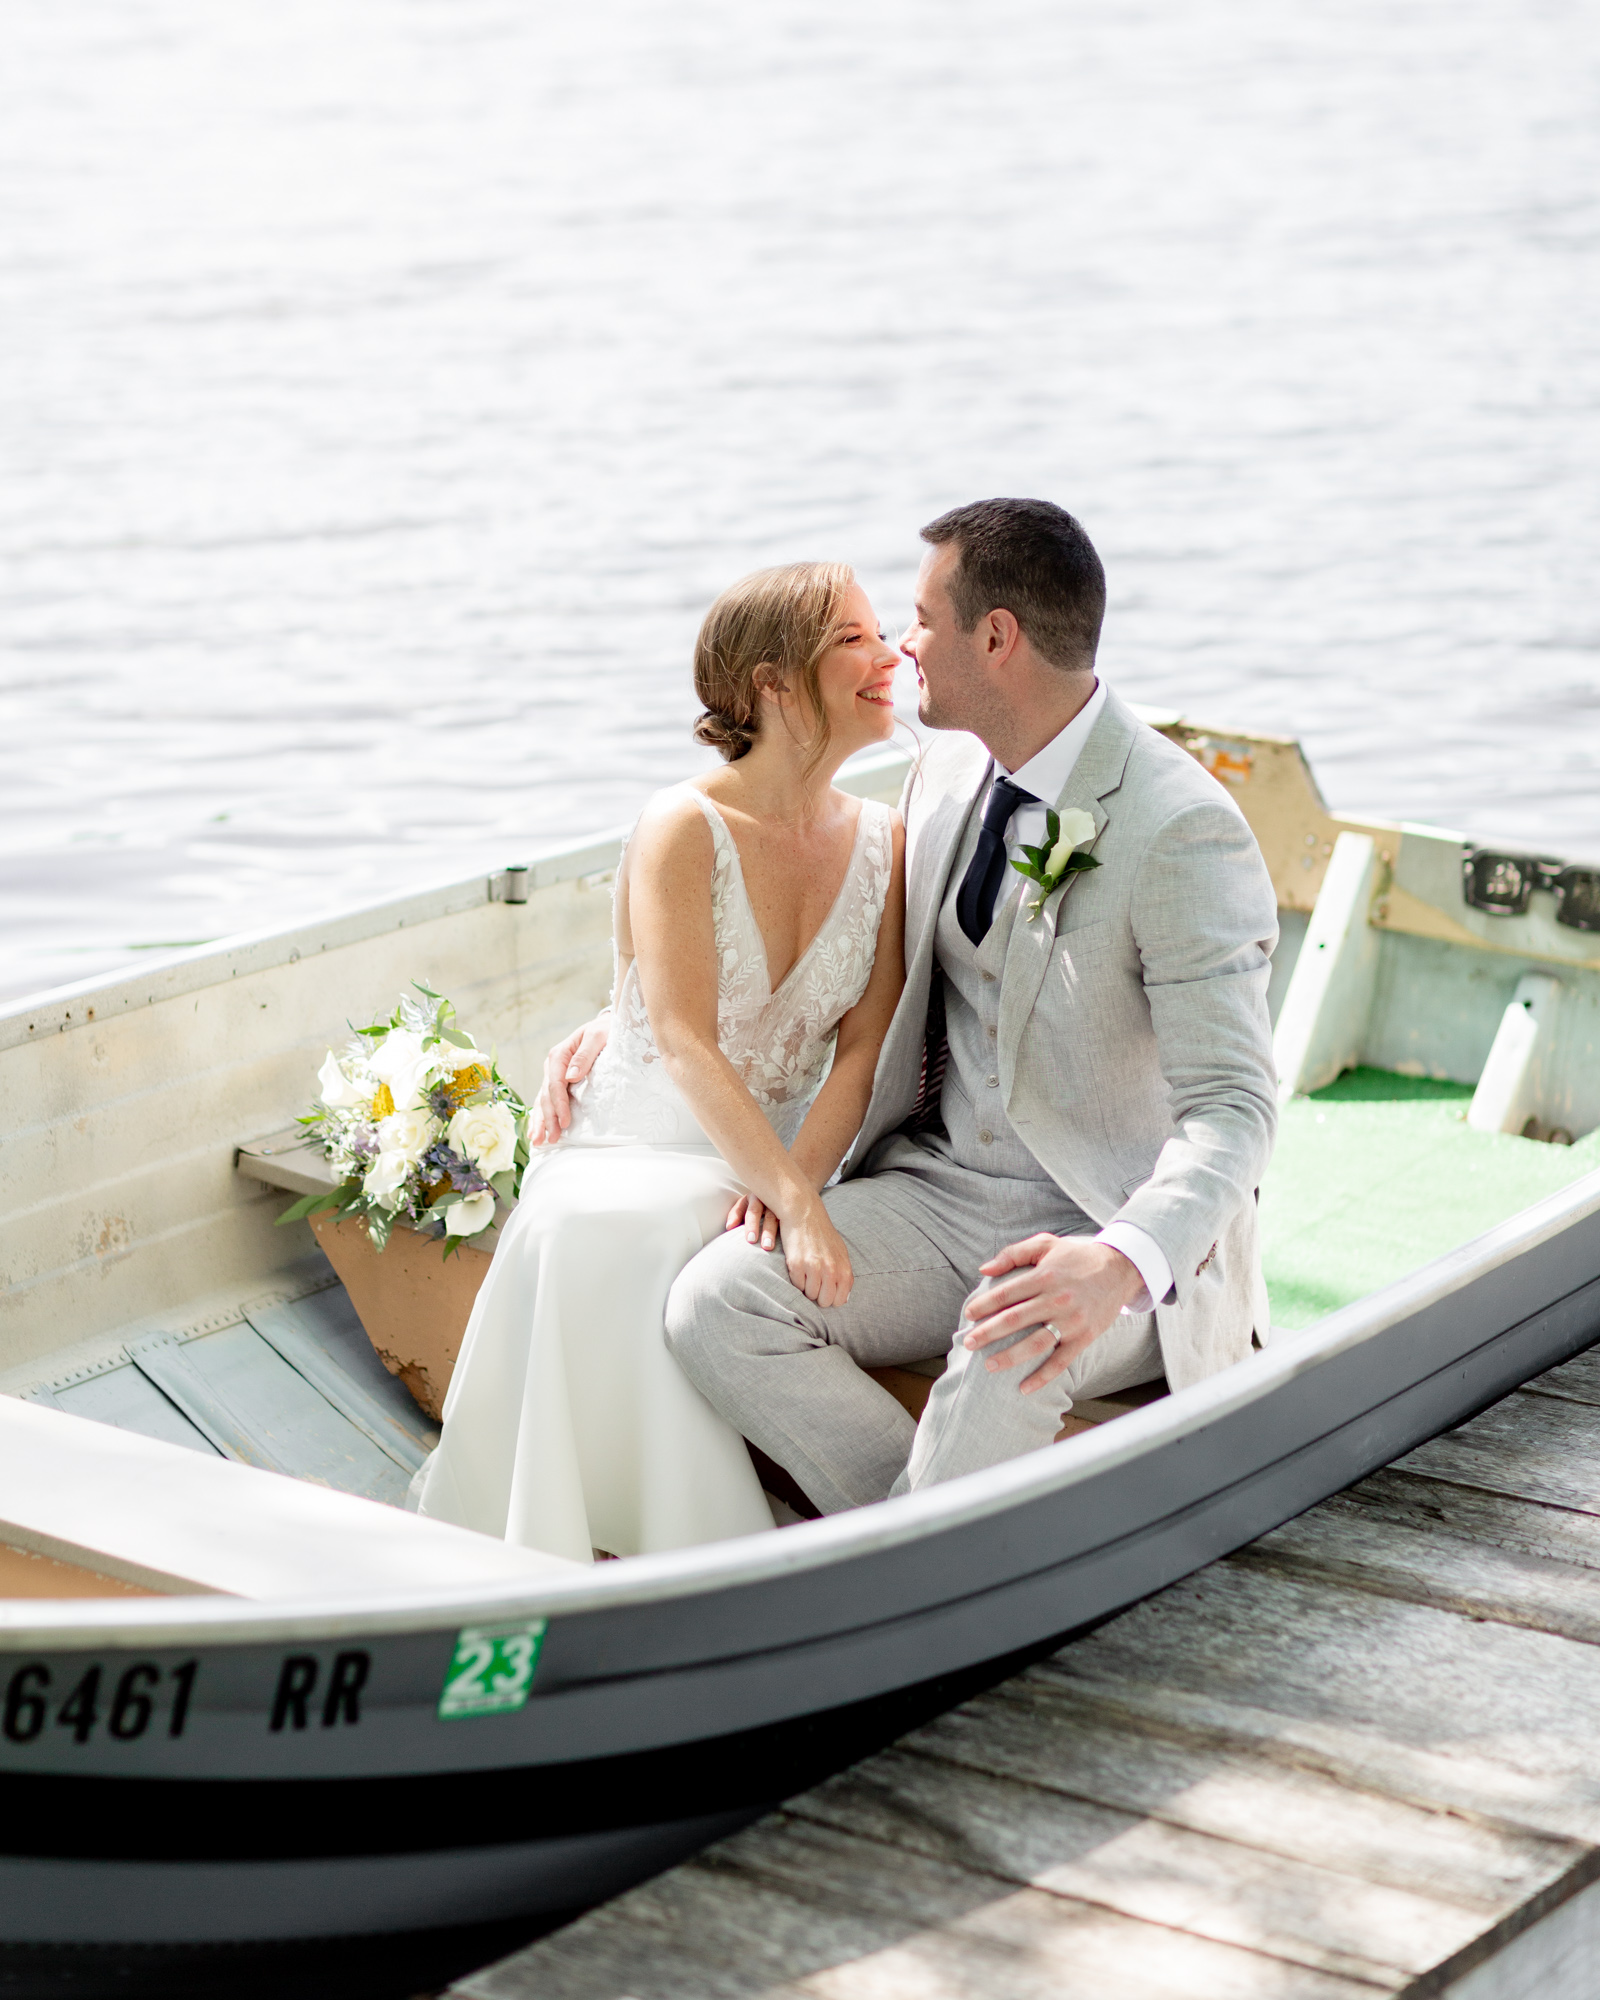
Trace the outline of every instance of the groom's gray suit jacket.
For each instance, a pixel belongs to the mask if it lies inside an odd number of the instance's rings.
[[[1048,1175],[1100,1227],[1117,1216],[1143,1229],[1168,1257],[1175,1283],[1156,1315],[1167,1380],[1179,1389],[1247,1355],[1253,1328],[1268,1336],[1254,1199],[1274,1142],[1276,1097],[1266,993],[1277,928],[1274,890],[1251,830],[1220,784],[1110,693],[1056,808],[1083,807],[1095,819],[1097,869],[1072,874],[1031,923],[1032,883],[996,920],[1011,925],[998,1002],[998,1076],[1009,1121]],[[868,1171],[874,1146],[906,1122],[917,1106],[934,988],[936,923],[964,826],[991,767],[982,746],[965,734],[934,739],[901,800],[907,829],[907,984],[880,1055],[872,1098],[846,1174]]]

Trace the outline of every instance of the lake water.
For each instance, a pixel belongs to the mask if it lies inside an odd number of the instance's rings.
[[[905,620],[921,522],[953,502],[996,492],[1048,494],[1081,515],[1108,562],[1112,599],[1102,670],[1123,693],[1207,720],[1300,734],[1331,804],[1600,854],[1600,15],[1578,0],[1356,0],[1286,9],[1270,0],[986,0],[769,0],[757,9],[728,0],[282,0],[250,8],[175,0],[83,0],[11,20],[0,94],[0,602],[0,992],[19,993],[132,962],[135,950],[255,928],[506,860],[631,815],[648,789],[697,769],[686,661],[697,620],[718,587],[759,562],[821,554],[855,561],[886,618]]]

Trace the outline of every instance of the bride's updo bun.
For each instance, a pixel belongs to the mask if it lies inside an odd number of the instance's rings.
[[[694,741],[718,749],[725,761],[735,761],[748,751],[755,739],[756,729],[754,722],[742,723],[725,714],[714,712],[708,709],[696,721],[693,731]]]
[[[789,564],[754,572],[722,592],[707,614],[695,643],[694,685],[705,711],[694,726],[695,741],[715,747],[729,763],[745,755],[761,728],[761,690],[769,686],[802,693],[818,725],[810,747],[811,759],[819,759],[829,738],[817,671],[842,632],[847,594],[856,580],[851,566],[834,561]]]

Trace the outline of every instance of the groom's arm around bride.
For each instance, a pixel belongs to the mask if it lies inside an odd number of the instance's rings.
[[[1096,681],[1094,664],[1105,594],[1101,563],[1077,522],[1047,502],[997,501],[959,510],[930,525],[908,651],[917,663],[923,722],[940,731],[907,789],[906,987],[883,1048],[863,1129],[827,1210],[849,1249],[855,1282],[845,1304],[824,1310],[787,1283],[781,1257],[732,1235],[708,1246],[682,1273],[667,1304],[668,1344],[709,1401],[830,1513],[1048,1445],[1072,1400],[1162,1376],[1178,1389],[1244,1357],[1266,1325],[1254,1202],[1275,1133],[1275,1095],[1266,996],[1276,899],[1252,834],[1221,786]],[[949,1357],[919,1428],[864,1368],[931,1361]],[[1009,864],[1045,843],[1047,808],[1089,865],[1053,853],[1040,884]]]

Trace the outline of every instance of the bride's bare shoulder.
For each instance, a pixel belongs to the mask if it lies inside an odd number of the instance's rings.
[[[700,796],[692,786],[684,783],[657,791],[646,804],[627,843],[626,862],[631,871],[640,867],[651,870],[684,866],[705,866],[713,854],[713,837]]]

